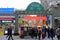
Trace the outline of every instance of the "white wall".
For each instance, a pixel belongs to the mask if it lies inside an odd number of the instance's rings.
[[[41,3],[40,0],[0,0],[0,8],[8,8],[6,7],[11,8],[13,8],[11,7],[18,9],[19,9],[22,10],[20,9],[25,10],[26,9],[28,5],[32,2],[37,2]]]

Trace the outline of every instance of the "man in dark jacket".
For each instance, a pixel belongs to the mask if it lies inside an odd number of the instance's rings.
[[[38,31],[38,36],[39,40],[41,40],[41,36],[42,30],[41,32],[40,26],[37,31]]]
[[[12,34],[12,30],[11,26],[7,29],[8,33],[8,40],[10,40],[10,38],[13,40]]]
[[[46,36],[46,30],[47,30],[45,26],[43,26],[42,31],[42,38],[43,40]]]
[[[32,28],[31,31],[31,37],[33,38],[35,33],[34,28]]]
[[[49,26],[47,30],[48,36],[49,39],[50,37],[50,28]]]
[[[52,40],[53,40],[53,37],[55,37],[55,32],[53,31],[55,31],[52,27],[50,30],[50,36]]]

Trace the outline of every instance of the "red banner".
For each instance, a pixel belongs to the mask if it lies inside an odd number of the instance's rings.
[[[46,20],[47,19],[46,16],[24,16],[24,19],[27,20]]]

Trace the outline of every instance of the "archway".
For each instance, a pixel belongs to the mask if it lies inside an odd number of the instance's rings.
[[[35,2],[31,2],[33,3],[29,4],[26,10],[26,11],[33,12],[45,12],[45,10],[43,6],[39,3]]]
[[[15,21],[16,21],[16,27],[15,27],[15,31],[17,33],[18,32],[18,27],[21,26],[21,24],[24,25],[25,28],[27,27],[24,24],[25,24],[25,19],[27,19],[28,21],[31,20],[32,17],[33,21],[32,21],[33,22],[34,20],[40,20],[38,22],[40,22],[42,20],[42,25],[40,25],[40,23],[38,25],[40,27],[40,26],[43,26],[44,23],[44,26],[46,26],[46,20],[49,23],[49,21],[51,21],[50,23],[52,25],[54,23],[52,22],[53,20],[52,20],[53,18],[52,18],[52,14],[49,14],[49,13],[45,13],[44,7],[40,4],[36,2],[32,2],[30,5],[28,5],[27,9],[25,11],[20,11],[20,10],[18,10],[15,12]],[[47,17],[50,17],[50,19],[47,20]],[[34,26],[34,23],[31,24]],[[22,18],[23,20],[20,19]],[[44,18],[44,17],[46,17]],[[26,18],[24,19],[24,18]],[[43,22],[45,22],[43,23]],[[33,15],[34,15],[34,16]],[[33,17],[32,16],[33,16]],[[50,19],[51,19],[51,20]],[[20,20],[20,21],[19,21]],[[22,22],[21,21],[22,21]],[[20,27],[21,28],[21,27]]]

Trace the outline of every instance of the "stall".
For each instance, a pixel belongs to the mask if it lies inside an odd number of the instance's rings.
[[[15,20],[14,13],[14,8],[0,8],[0,29],[3,29],[1,30],[0,31],[3,35],[7,33],[7,27],[8,29],[7,25],[11,25],[13,23],[14,25],[14,18]],[[13,29],[14,29],[14,28],[13,27]]]

